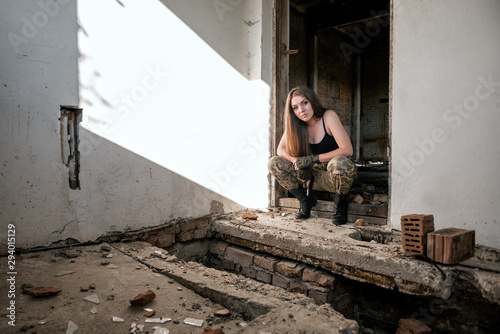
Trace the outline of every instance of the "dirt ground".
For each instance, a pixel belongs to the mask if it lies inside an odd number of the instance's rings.
[[[279,288],[268,286],[261,288],[263,284],[228,273],[218,274],[223,284],[240,285],[242,295],[246,290],[261,291],[263,295],[279,296],[283,301],[292,301],[291,308],[280,308],[254,320],[247,319],[246,314],[232,314],[227,317],[214,316],[214,312],[226,308],[203,297],[161,273],[158,269],[150,268],[131,257],[108,245],[83,246],[64,250],[54,250],[16,255],[16,298],[15,327],[8,325],[8,301],[3,297],[8,295],[8,284],[3,283],[0,287],[0,293],[2,297],[0,333],[19,333],[23,332],[31,334],[56,333],[67,333],[68,322],[72,320],[79,328],[78,333],[97,333],[101,334],[130,333],[132,323],[145,326],[142,333],[155,333],[155,325],[168,329],[170,333],[185,333],[202,334],[206,326],[214,329],[221,329],[223,333],[329,333],[329,319],[339,319],[331,310],[326,310],[311,304],[308,298],[289,293]],[[51,286],[62,290],[58,295],[47,297],[35,297],[21,293],[26,285],[38,286]],[[156,298],[145,306],[131,306],[129,300],[148,290],[154,291]],[[152,318],[172,318],[164,324],[146,323],[145,308],[151,308],[157,312]],[[203,325],[198,327],[183,323],[186,318],[202,319]],[[97,295],[100,304],[95,304],[83,299],[92,295]],[[7,258],[0,258],[2,272],[7,273]],[[116,323],[112,321],[113,317],[123,318],[123,322]],[[96,285],[94,290],[82,291],[92,284]],[[179,268],[179,263],[168,264]],[[201,276],[209,276],[208,271]],[[201,265],[196,264],[198,272]],[[93,308],[97,313],[90,313]],[[215,269],[205,268],[211,271]]]

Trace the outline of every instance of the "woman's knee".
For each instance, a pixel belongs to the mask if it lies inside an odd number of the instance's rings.
[[[337,156],[339,157],[334,157],[328,164],[327,170],[334,173],[334,174],[345,175],[355,175],[357,170],[356,166],[348,157],[342,156]]]
[[[269,160],[268,165],[268,169],[273,175],[275,171],[283,169],[283,165],[287,160],[279,156],[274,156]]]

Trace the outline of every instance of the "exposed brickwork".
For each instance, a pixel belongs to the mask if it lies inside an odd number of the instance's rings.
[[[273,257],[269,256],[262,256],[256,255],[254,259],[254,264],[257,266],[270,271],[275,271],[276,269],[276,265],[279,261],[279,260]]]
[[[271,284],[296,293],[301,293],[309,296],[317,303],[332,303],[332,305],[341,307],[341,311],[350,314],[353,310],[353,303],[348,291],[344,288],[342,284],[337,284],[336,276],[318,269],[296,261],[285,259],[280,259],[237,246],[233,246],[223,242],[218,241],[210,244],[211,261],[212,265],[235,272],[268,284]]]
[[[193,230],[189,230],[191,231],[181,232],[176,238],[176,240],[179,242],[186,242],[192,240],[193,240],[194,232]]]
[[[171,246],[174,242],[174,236],[172,235],[164,235],[158,238],[157,237],[156,245],[157,247],[164,248]]]

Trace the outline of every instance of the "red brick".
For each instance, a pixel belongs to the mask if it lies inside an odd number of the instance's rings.
[[[255,254],[253,251],[233,246],[229,246],[226,250],[226,254],[225,256],[227,260],[232,261],[239,264],[243,267],[248,267],[252,265],[253,265],[253,261]]]
[[[308,289],[306,285],[306,283],[304,283],[301,281],[295,280],[291,280],[289,286],[288,290],[292,292],[299,293],[303,294],[307,296],[308,294]]]
[[[314,299],[316,303],[320,304],[329,303],[333,300],[333,291],[330,289],[322,287],[320,287],[305,283],[308,288],[308,297]]]
[[[179,233],[180,233],[180,225],[178,224],[171,226],[164,229],[164,233],[170,235],[175,235]]]
[[[304,269],[302,275],[302,280],[308,282],[315,282],[317,279],[318,272],[312,268],[307,267],[305,268]]]
[[[133,305],[138,305],[143,306],[154,300],[156,296],[154,292],[150,290],[147,291],[138,295],[132,299],[129,300],[130,304]]]
[[[177,241],[182,242],[186,242],[192,240],[193,238],[194,231],[192,229],[191,231],[183,232],[178,235],[176,239]]]
[[[456,264],[474,256],[475,246],[475,230],[467,230],[455,228],[447,228],[428,233],[427,256],[433,261],[446,264]]]
[[[210,222],[208,218],[201,218],[197,220],[196,219],[195,224],[196,228],[202,228],[206,227],[210,225]]]
[[[272,273],[264,269],[261,269],[257,267],[256,270],[256,275],[255,279],[259,281],[263,282],[267,284],[271,284],[272,280]]]
[[[157,230],[159,231],[150,232],[150,237],[159,237],[164,235],[164,230]]]
[[[49,286],[43,286],[39,287],[27,288],[23,290],[23,293],[34,296],[35,297],[43,297],[52,296],[57,294],[61,292],[63,290]]]
[[[228,244],[224,242],[215,242],[210,244],[210,251],[211,253],[219,256],[222,257],[224,256],[226,249],[228,246]]]
[[[255,279],[256,275],[256,269],[253,267],[242,267],[241,272],[244,276]]]
[[[174,242],[174,236],[172,235],[163,235],[157,239],[156,246],[162,248],[168,247],[172,245]]]
[[[257,266],[270,271],[273,272],[276,270],[276,263],[277,265],[278,261],[276,258],[268,256],[262,256],[256,255],[254,259],[254,264]]]
[[[302,272],[306,266],[305,264],[301,264],[295,261],[284,260],[279,262],[278,262],[276,266],[276,271],[281,274],[287,277],[301,277],[302,273]]]
[[[402,236],[401,234],[403,249],[407,255],[426,255],[427,245],[427,233],[434,231],[434,224],[433,215],[412,214],[410,215],[401,216],[401,222]]]
[[[400,319],[398,324],[398,328],[396,334],[426,334],[431,333],[431,328],[430,328],[420,321],[416,319]]]
[[[145,241],[147,242],[154,246],[156,246],[156,245],[158,238],[156,237],[151,237],[151,236]]]
[[[318,276],[317,280],[315,283],[320,286],[323,287],[331,289],[333,289],[335,285],[336,278],[334,275],[325,273],[319,273]]]
[[[192,220],[194,221],[185,222],[180,225],[181,232],[185,232],[194,230],[196,229],[196,225],[197,221],[196,220]]]
[[[280,287],[284,289],[288,289],[290,283],[290,279],[286,277],[279,274],[273,274],[272,279],[272,285]]]
[[[209,232],[209,227],[207,226],[203,228],[197,228],[197,229],[193,231],[193,239],[199,239],[206,238]]]

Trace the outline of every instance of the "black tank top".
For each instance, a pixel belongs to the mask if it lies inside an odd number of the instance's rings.
[[[324,119],[322,117],[323,127],[325,132],[325,136],[323,138],[319,143],[315,144],[310,144],[311,149],[314,155],[315,154],[320,154],[329,152],[339,148],[339,147],[333,136],[329,135],[327,131],[324,123]]]

